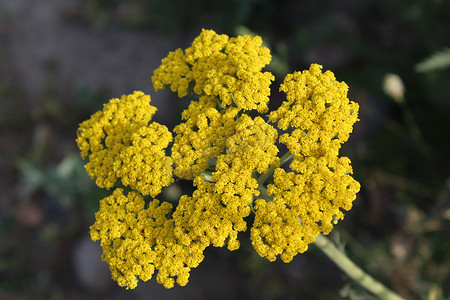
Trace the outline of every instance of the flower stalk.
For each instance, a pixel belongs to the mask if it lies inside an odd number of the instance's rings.
[[[380,299],[389,300],[405,300],[405,299],[389,289],[388,288],[365,272],[353,262],[339,249],[327,238],[321,234],[319,234],[316,239],[314,243],[319,249],[323,252],[343,271],[356,282],[370,292],[375,295]]]

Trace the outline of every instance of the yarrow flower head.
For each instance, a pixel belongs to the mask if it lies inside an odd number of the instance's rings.
[[[219,35],[211,30],[203,30],[199,36],[194,40],[191,46],[185,50],[179,49],[170,53],[162,62],[161,66],[155,70],[152,80],[156,90],[169,86],[173,92],[177,91],[180,98],[192,92],[198,95],[204,95],[217,97],[223,106],[233,106],[243,110],[256,110],[261,113],[267,112],[270,92],[270,85],[275,77],[269,72],[262,72],[262,68],[271,62],[271,57],[269,49],[262,46],[262,40],[259,36],[253,37],[247,35],[230,38],[226,35]]]
[[[129,186],[144,195],[156,196],[160,193],[162,188],[172,183],[172,158],[165,155],[165,150],[172,140],[172,135],[166,127],[155,122],[150,122],[157,109],[150,105],[150,96],[145,95],[141,92],[135,92],[131,95],[124,96],[120,99],[113,99],[104,106],[103,110],[96,113],[88,120],[80,124],[77,141],[82,157],[88,157],[89,161],[86,165],[86,170],[91,177],[96,179],[96,183],[100,187],[109,189],[113,187],[119,178],[124,186]]]
[[[304,252],[320,233],[327,234],[352,206],[360,187],[353,177],[349,158],[339,156],[339,149],[349,136],[357,119],[358,105],[347,98],[348,85],[337,80],[331,71],[322,72],[322,66],[313,63],[308,70],[287,75],[280,88],[286,95],[286,99],[277,110],[270,112],[268,121],[252,112],[267,113],[272,74],[262,70],[271,60],[270,51],[262,45],[261,37],[241,36],[234,38],[217,34],[211,30],[203,30],[188,49],[170,52],[154,72],[152,79],[155,90],[169,87],[181,97],[189,95],[196,97],[182,114],[182,122],[174,127],[173,134],[164,126],[151,120],[157,109],[150,105],[150,97],[139,92],[113,99],[89,119],[80,124],[77,141],[82,157],[88,159],[86,170],[100,188],[114,188],[112,195],[100,201],[100,209],[96,214],[96,220],[90,229],[92,240],[99,240],[103,250],[102,258],[109,264],[113,279],[126,288],[135,288],[138,280],[147,281],[157,272],[156,280],[167,288],[187,284],[190,271],[201,263],[204,251],[208,246],[221,247],[227,245],[229,250],[239,249],[238,234],[250,228],[251,243],[261,256],[273,261],[279,257],[286,262],[291,261],[296,254]],[[192,195],[184,195],[174,204],[158,200],[163,189],[177,179],[193,180],[195,189]],[[279,143],[287,145],[288,152],[279,154]],[[248,224],[252,212],[254,216],[253,224]]]
[[[283,130],[290,129],[290,133],[283,134],[280,138],[280,142],[286,144],[291,154],[307,156],[322,156],[326,153],[332,152],[337,155],[342,143],[346,142],[353,129],[353,124],[357,121],[358,105],[347,98],[348,86],[343,82],[337,82],[334,75],[331,71],[321,72],[322,66],[313,63],[309,70],[288,74],[279,90],[285,92],[287,100],[276,110],[271,112],[269,118],[271,122],[277,122],[277,127]]]

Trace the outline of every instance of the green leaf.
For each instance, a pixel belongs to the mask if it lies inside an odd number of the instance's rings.
[[[437,52],[436,52],[432,55],[426,59],[415,66],[415,71],[418,72],[427,72],[435,70],[443,69],[449,67],[450,67],[450,49],[446,48],[441,51]]]

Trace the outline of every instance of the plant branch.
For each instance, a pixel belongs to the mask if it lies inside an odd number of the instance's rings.
[[[367,290],[375,295],[381,299],[386,300],[406,300],[400,296],[392,291],[375,279],[365,272],[358,266],[353,262],[327,238],[321,234],[318,235],[314,244],[323,252],[350,277]]]

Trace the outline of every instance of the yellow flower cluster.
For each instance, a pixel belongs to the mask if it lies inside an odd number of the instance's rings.
[[[156,108],[150,105],[150,97],[139,92],[112,100],[88,120],[80,124],[77,141],[82,156],[88,158],[86,169],[90,176],[96,179],[97,185],[108,189],[116,186],[118,181],[132,189],[125,195],[122,188],[116,188],[111,195],[100,201],[100,210],[96,214],[96,221],[91,227],[91,236],[94,241],[99,240],[103,249],[102,259],[109,264],[113,279],[126,288],[135,288],[138,280],[148,281],[157,270],[156,280],[167,288],[187,284],[191,269],[197,267],[204,258],[204,250],[209,246],[222,247],[226,245],[229,250],[239,249],[238,233],[247,230],[247,218],[253,210],[255,217],[250,232],[253,246],[261,256],[273,261],[279,256],[287,263],[297,254],[304,252],[320,232],[328,234],[337,220],[344,217],[342,209],[349,210],[360,185],[351,177],[352,171],[349,158],[338,156],[340,147],[348,138],[357,119],[358,105],[347,98],[347,84],[337,81],[331,71],[322,72],[320,65],[313,64],[309,70],[287,75],[280,88],[288,97],[278,109],[270,113],[269,119],[282,133],[261,117],[247,114],[250,109],[266,113],[272,75],[261,69],[270,62],[270,51],[262,45],[261,37],[244,36],[233,38],[204,29],[188,49],[171,52],[154,73],[152,80],[156,90],[169,86],[182,97],[192,92],[198,96],[182,114],[183,122],[174,128],[174,139],[166,127],[152,121]],[[176,205],[156,200],[163,188],[173,183],[175,178],[193,180],[195,189],[192,195],[182,195]],[[279,158],[277,143],[284,143],[290,151]],[[282,166],[292,157],[290,166]]]
[[[234,106],[241,110],[256,110],[261,113],[267,112],[270,92],[270,85],[274,78],[270,72],[261,72],[262,68],[270,62],[271,58],[269,49],[261,46],[263,41],[259,36],[253,37],[247,35],[230,38],[226,35],[219,35],[211,30],[203,30],[199,36],[194,40],[191,46],[184,51],[180,49],[170,53],[162,62],[161,66],[155,70],[152,79],[155,91],[170,85],[171,91],[178,92],[179,98],[187,95],[191,86],[194,93],[201,96],[205,95],[218,97],[223,106]]]
[[[349,210],[352,206],[352,202],[355,198],[355,194],[359,191],[359,184],[350,175],[352,171],[347,157],[340,158],[331,156],[318,158],[313,157],[303,158],[295,158],[291,166],[296,172],[287,172],[281,168],[277,168],[274,173],[274,183],[267,186],[268,195],[273,195],[273,202],[257,201],[255,207],[256,211],[254,224],[251,233],[252,243],[257,252],[271,261],[275,260],[277,255],[281,255],[281,259],[285,262],[290,262],[297,253],[302,253],[307,250],[309,244],[313,242],[319,233],[328,234],[333,227],[334,222],[344,216],[340,209]]]
[[[88,157],[89,161],[86,165],[86,169],[91,178],[96,178],[96,182],[99,187],[110,189],[120,177],[123,185],[129,186],[144,195],[150,195],[154,196],[160,193],[162,188],[173,182],[172,173],[172,158],[165,155],[165,149],[172,140],[172,135],[166,127],[155,122],[148,124],[157,109],[150,105],[150,97],[137,91],[130,95],[124,96],[120,99],[111,99],[109,103],[104,106],[103,110],[96,113],[88,120],[81,123],[77,134],[77,143],[83,158]]]
[[[257,252],[270,260],[275,260],[277,255],[281,255],[282,261],[289,262],[298,253],[304,252],[320,232],[327,234],[331,231],[334,222],[344,216],[340,209],[350,210],[360,186],[350,175],[352,171],[349,159],[345,157],[339,158],[338,155],[341,144],[347,140],[357,119],[358,105],[347,98],[348,86],[343,82],[337,82],[331,70],[322,73],[320,65],[312,64],[309,70],[287,75],[280,89],[287,94],[287,100],[276,110],[272,112],[269,117],[272,122],[277,122],[278,128],[289,131],[280,136],[279,141],[287,146],[294,158],[290,166],[292,171],[287,172],[281,168],[274,169],[273,183],[267,186],[268,195],[274,195],[271,203],[260,200],[256,202],[255,222],[251,232],[252,243]]]
[[[100,201],[100,210],[96,214],[96,221],[90,228],[91,236],[94,241],[99,240],[103,249],[102,259],[109,264],[113,279],[121,286],[132,288],[137,286],[138,277],[144,281],[150,280],[156,268],[158,271],[157,280],[167,288],[173,287],[174,283],[173,277],[177,277],[177,283],[182,286],[188,283],[190,269],[197,266],[203,259],[203,247],[196,247],[192,244],[189,248],[185,246],[175,237],[174,222],[169,216],[173,205],[166,202],[160,203],[156,198],[146,205],[142,196],[136,192],[131,192],[125,196],[122,189],[116,189],[112,195]]]
[[[280,138],[280,142],[286,144],[291,154],[307,156],[320,156],[332,152],[336,156],[342,143],[348,140],[349,136],[353,129],[353,125],[357,120],[358,104],[347,99],[348,86],[344,82],[337,82],[334,75],[331,71],[321,72],[322,66],[317,64],[312,64],[309,70],[288,74],[279,90],[285,92],[287,100],[276,110],[271,112],[269,118],[271,122],[277,122],[278,128],[285,130],[289,128],[293,132],[283,134]]]
[[[200,100],[191,102],[189,108],[183,112],[183,118],[187,119],[185,123],[181,123],[173,129],[176,134],[172,150],[172,155],[175,165],[174,174],[180,178],[191,179],[199,175],[209,167],[208,161],[217,158],[225,149],[227,139],[235,132],[235,119],[238,114],[237,108],[231,108],[220,111],[216,109],[217,101],[215,101],[209,96],[202,96]]]
[[[245,114],[235,122],[235,133],[226,140],[226,146],[227,152],[218,156],[216,170],[211,177],[212,182],[208,182],[201,176],[195,177],[194,184],[197,188],[191,197],[182,197],[173,216],[177,225],[190,233],[191,239],[203,241],[216,247],[222,247],[227,242],[229,250],[234,250],[240,247],[237,238],[238,231],[246,231],[247,225],[244,219],[250,212],[250,205],[254,197],[259,195],[257,180],[253,176],[255,172],[261,173],[267,172],[270,166],[277,166],[280,162],[276,156],[278,149],[274,144],[277,137],[276,130],[259,117],[253,119]]]

